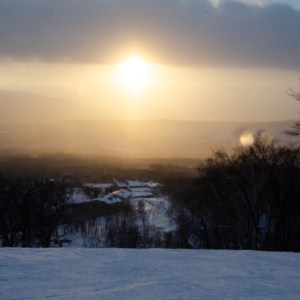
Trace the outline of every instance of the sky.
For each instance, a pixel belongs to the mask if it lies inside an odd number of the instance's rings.
[[[300,63],[299,55],[300,51],[300,0],[243,0],[238,1],[220,0],[87,0],[83,1],[71,0],[0,0],[0,90],[29,92],[81,101],[98,107],[100,119],[169,119],[243,121],[278,121],[298,118],[300,104],[287,95],[290,88],[299,91]],[[137,64],[131,64],[129,59],[136,59]],[[121,73],[125,61],[126,68]]]

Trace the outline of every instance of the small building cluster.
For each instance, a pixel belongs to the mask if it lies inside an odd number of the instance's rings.
[[[160,192],[161,188],[161,183],[156,183],[152,181],[147,182],[143,182],[136,180],[117,180],[113,179],[113,183],[84,184],[86,187],[102,189],[99,197],[87,200],[80,202],[91,201],[95,201],[104,202],[108,204],[112,204],[122,202],[126,203],[130,203],[130,199],[145,198],[149,198],[157,196]],[[104,191],[111,188],[114,191],[106,195]]]

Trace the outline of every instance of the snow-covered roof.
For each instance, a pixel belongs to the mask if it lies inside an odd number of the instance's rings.
[[[104,202],[108,204],[111,204],[123,202],[122,201],[119,197],[115,196],[107,195],[102,198],[96,198],[92,200],[95,201],[99,201]]]
[[[153,197],[153,193],[151,192],[133,192],[132,194],[132,198],[141,198],[146,197],[144,198],[149,197]]]
[[[129,187],[145,187],[146,185],[146,183],[144,182],[140,182],[136,180],[129,180],[128,183]]]
[[[118,187],[127,187],[127,183],[124,181],[118,181],[114,179],[113,179],[115,183],[116,183]]]
[[[156,183],[152,181],[150,181],[146,183],[147,186],[151,188],[156,188],[161,187],[161,184],[160,183]]]
[[[132,193],[137,192],[152,192],[152,189],[148,187],[141,187],[139,188],[131,188],[131,192],[134,192]]]
[[[129,198],[132,194],[132,193],[124,189],[123,189],[116,191],[108,195],[109,196],[115,196],[119,197],[123,199],[125,199]]]
[[[84,186],[94,188],[108,188],[112,186],[112,183],[87,183],[85,184],[84,185]]]
[[[104,202],[110,205],[113,204],[122,202],[121,197],[115,194],[114,194],[105,195],[105,196],[101,198],[95,198],[91,200],[87,199],[83,199],[79,202],[81,203],[86,202],[97,201]]]

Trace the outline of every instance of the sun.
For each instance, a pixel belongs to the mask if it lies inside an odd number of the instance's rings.
[[[151,68],[151,66],[136,55],[132,55],[126,60],[118,64],[117,67],[119,78],[124,85],[132,92],[134,93],[146,86],[149,82],[150,78],[149,79]]]
[[[243,146],[247,146],[252,144],[254,140],[252,134],[249,132],[245,133],[240,136],[240,142]]]

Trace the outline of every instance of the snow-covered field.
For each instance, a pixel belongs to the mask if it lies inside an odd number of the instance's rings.
[[[127,249],[104,249],[60,248],[42,249],[2,248],[0,252],[0,299],[113,299],[215,299],[299,299],[300,293],[300,253],[293,253],[213,250],[178,250],[156,249],[139,250]]]

